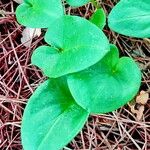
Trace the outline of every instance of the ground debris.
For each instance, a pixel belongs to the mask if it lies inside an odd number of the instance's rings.
[[[139,95],[135,98],[135,100],[129,103],[128,104],[130,108],[132,113],[137,115],[136,116],[136,117],[138,121],[141,120],[145,109],[145,105],[147,104],[149,98],[149,94],[147,92],[143,91],[141,91]]]
[[[139,92],[141,93],[136,97],[136,103],[144,105],[146,104],[149,98],[149,94],[147,92],[143,91]]]

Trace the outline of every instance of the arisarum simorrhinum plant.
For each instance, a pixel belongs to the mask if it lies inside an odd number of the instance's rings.
[[[52,22],[58,18],[59,17],[64,15],[62,4],[60,0],[24,0],[24,3],[23,3],[17,7],[16,12],[16,16],[19,23],[25,26],[27,26],[33,28],[45,28],[49,27],[50,22]]]
[[[86,110],[91,113],[105,113],[110,112],[116,109],[117,109],[125,104],[134,97],[137,92],[138,92],[141,79],[140,71],[135,63],[131,58],[125,57],[119,58],[119,53],[117,47],[113,45],[110,45],[110,50],[99,62],[83,71],[76,73],[68,75],[67,81],[68,81],[69,88],[76,102]]]
[[[132,58],[126,57],[119,58],[119,53],[118,48],[114,45],[109,43],[108,39],[102,31],[106,23],[106,15],[104,11],[95,0],[90,0],[96,8],[96,10],[88,21],[87,19],[76,16],[65,15],[63,11],[63,6],[60,0],[24,0],[24,3],[19,6],[16,11],[17,20],[22,25],[34,28],[48,28],[44,38],[47,44],[39,47],[34,51],[31,59],[32,63],[41,69],[48,79],[38,87],[30,98],[24,111],[21,128],[21,137],[24,150],[59,150],[69,143],[82,128],[87,119],[90,114],[97,114],[111,112],[121,107],[134,98],[139,89],[141,81],[141,72],[137,65]],[[150,4],[147,0],[139,0],[136,4],[134,0],[121,0],[113,9],[108,18],[108,24],[110,28],[122,34],[144,38],[150,37],[150,25],[149,21],[150,11],[149,12]],[[75,7],[81,6],[89,2],[89,0],[67,0],[68,4]],[[135,27],[133,31],[133,26]]]
[[[145,38],[150,38],[150,0],[121,0],[112,10],[109,15],[108,20],[108,24],[111,29],[121,34],[134,37]]]
[[[45,36],[45,40],[50,46],[42,46],[38,48],[34,52],[32,58],[32,63],[40,67],[47,76],[56,78],[67,74],[72,73],[83,70],[99,61],[109,50],[109,43],[106,37],[102,31],[96,26],[87,20],[77,16],[66,16],[68,15],[61,17],[55,21],[47,31],[46,35]]]
[[[89,113],[76,103],[71,95],[67,86],[66,79],[64,78],[59,78],[55,79],[49,79],[40,85],[35,92],[31,97],[25,109],[24,115],[23,118],[21,131],[22,143],[25,150],[56,150],[64,147],[80,130],[83,126],[88,117]]]

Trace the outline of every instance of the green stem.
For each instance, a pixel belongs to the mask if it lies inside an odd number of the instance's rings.
[[[96,1],[98,0],[90,0],[94,7],[98,8],[97,9],[101,8],[100,4],[98,4],[100,3]]]

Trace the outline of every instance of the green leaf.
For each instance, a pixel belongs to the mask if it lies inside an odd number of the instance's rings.
[[[24,112],[22,124],[21,129],[21,134],[24,150],[58,150],[62,148],[80,131],[84,124],[88,116],[88,115],[87,111],[86,111],[76,104],[69,92],[69,91],[66,85],[68,84],[61,79],[49,79],[39,86],[35,92],[33,94],[29,100]]]
[[[68,82],[69,88],[74,98],[79,105],[85,109],[92,113],[104,113],[112,111],[122,106],[132,99],[135,96],[139,89],[141,80],[141,74],[139,69],[135,62],[130,58],[126,57],[123,57],[119,59],[118,49],[113,45],[111,45],[111,51],[99,62],[93,66],[85,70],[78,73],[74,74],[68,76]]]
[[[25,0],[24,3],[23,3],[17,7],[16,12],[17,21],[21,24],[25,26],[31,27],[34,28],[47,28],[49,26],[50,22],[52,22],[64,14],[62,5],[61,0],[47,0],[49,1],[43,0]]]
[[[61,18],[56,21],[55,20],[55,25],[51,26],[48,30],[45,37],[46,42],[53,46],[54,47],[46,46],[42,46],[36,49],[33,54],[32,57],[32,64],[33,64],[41,68],[47,76],[56,78],[57,77],[82,70],[94,64],[104,57],[104,56],[109,50],[109,44],[107,39],[103,32],[96,26],[87,20],[76,16],[64,16],[64,18]]]
[[[119,33],[124,35],[136,37],[143,38],[150,37],[150,0],[122,0],[114,7],[109,15],[108,20],[108,24],[111,29]]]
[[[93,14],[90,19],[90,21],[96,25],[102,30],[103,30],[103,29],[106,24],[106,15],[103,9],[101,8],[99,9],[97,9]]]
[[[89,2],[91,1],[89,0],[66,0],[68,4],[72,6],[77,7],[84,5]]]

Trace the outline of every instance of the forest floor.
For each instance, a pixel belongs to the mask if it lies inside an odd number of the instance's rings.
[[[20,135],[20,129],[23,112],[28,99],[39,84],[46,79],[40,70],[31,64],[30,60],[32,53],[37,46],[44,44],[43,36],[46,31],[42,30],[42,34],[37,38],[31,39],[29,47],[25,47],[21,42],[22,32],[25,28],[18,24],[15,17],[15,10],[18,4],[12,0],[0,0],[0,150],[22,150]],[[144,112],[140,112],[140,116],[136,116],[128,105],[125,106],[111,113],[99,115],[92,115],[88,120],[82,131],[75,137],[69,145],[63,149],[84,150],[88,149],[93,150],[150,150],[150,100],[144,106]],[[104,30],[111,42],[117,45],[120,50],[120,55],[132,57],[138,64],[142,72],[142,82],[140,91],[145,91],[146,93],[150,93],[150,41],[147,39],[139,39],[123,36],[113,32],[106,26]],[[90,3],[85,6],[76,9],[72,8],[65,4],[67,14],[71,14],[89,18],[95,9]],[[106,13],[108,14],[117,1],[115,0],[104,0],[100,2]],[[137,111],[140,107],[140,104],[135,104]]]

